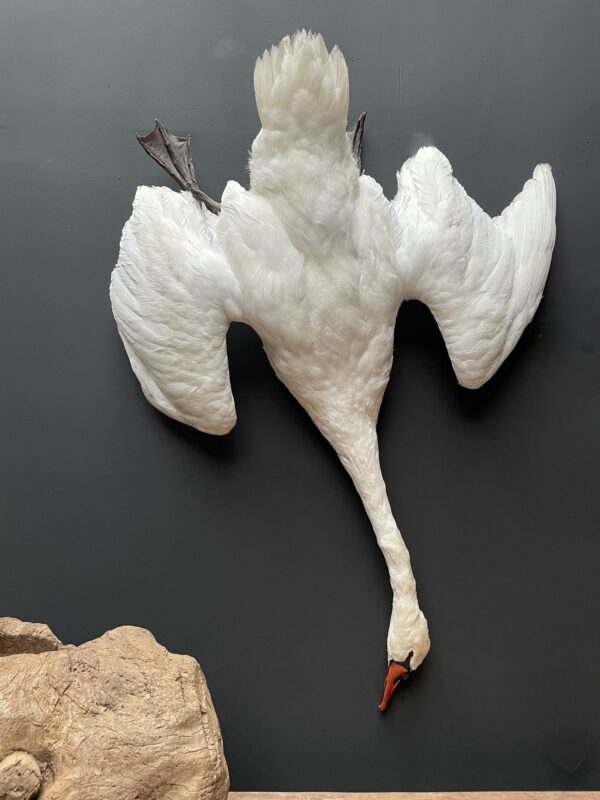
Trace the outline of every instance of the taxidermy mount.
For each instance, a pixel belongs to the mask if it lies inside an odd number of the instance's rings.
[[[167,415],[204,432],[222,435],[237,422],[227,363],[226,336],[231,321],[242,321],[257,331],[273,369],[337,453],[358,491],[389,569],[393,600],[387,643],[388,669],[380,708],[385,710],[397,685],[422,663],[430,648],[428,625],[419,605],[408,550],[393,517],[379,463],[376,422],[392,364],[395,319],[402,300],[414,298],[429,306],[441,331],[460,385],[473,389],[485,383],[509,355],[538,306],[550,264],[555,236],[555,188],[549,165],[539,164],[519,195],[498,217],[490,218],[466,193],[452,174],[450,163],[436,147],[424,147],[399,170],[397,195],[389,202],[377,182],[361,172],[362,114],[351,134],[346,132],[349,95],[348,67],[337,46],[329,52],[321,36],[303,31],[283,40],[257,60],[253,79],[261,128],[251,148],[249,190],[229,180],[219,205],[200,190],[195,179],[189,138],[175,137],[157,121],[154,131],[139,140],[145,149],[185,190],[179,193],[161,187],[139,187],[122,238],[110,291],[114,316],[133,369],[149,402]]]

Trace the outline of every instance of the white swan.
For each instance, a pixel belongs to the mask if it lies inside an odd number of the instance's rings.
[[[176,193],[165,188],[140,187],[123,233],[119,259],[111,280],[111,300],[117,325],[134,370],[149,401],[167,415],[211,434],[226,434],[237,421],[229,379],[225,337],[231,321],[245,321],[259,333],[272,367],[335,449],[361,497],[389,569],[393,602],[388,638],[388,670],[381,707],[385,709],[397,684],[422,663],[430,647],[427,623],[419,605],[408,551],[394,520],[380,469],[376,424],[391,366],[394,326],[401,301],[416,297],[430,307],[443,334],[458,380],[464,386],[475,389],[491,377],[511,351],[538,306],[549,267],[555,236],[555,193],[550,167],[541,164],[509,207],[494,220],[481,210],[453,177],[449,162],[435,147],[425,147],[405,163],[398,176],[398,194],[390,203],[375,180],[359,173],[360,126],[356,129],[354,150],[346,132],[349,87],[346,62],[336,46],[329,54],[321,36],[303,31],[281,41],[257,61],[254,77],[256,99],[262,127],[252,146],[249,190],[230,180],[219,207],[198,189],[193,173],[189,140],[171,136],[160,124],[142,141],[147,149],[190,192]]]

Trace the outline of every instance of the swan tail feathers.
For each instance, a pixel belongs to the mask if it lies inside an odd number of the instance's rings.
[[[295,138],[320,136],[329,133],[336,135],[346,130],[349,95],[349,85],[347,65],[341,52],[336,46],[329,52],[321,35],[303,30],[287,36],[277,45],[268,50],[257,60],[254,73],[254,84],[257,107],[263,128],[272,131]]]

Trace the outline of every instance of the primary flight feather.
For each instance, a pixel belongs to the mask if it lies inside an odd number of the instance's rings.
[[[380,709],[386,707],[397,684],[421,664],[430,647],[427,623],[419,605],[408,551],[392,514],[380,468],[376,424],[391,366],[395,320],[402,300],[416,297],[430,308],[440,328],[460,384],[474,389],[489,379],[512,350],[538,306],[550,264],[555,235],[555,189],[549,165],[539,165],[519,195],[500,216],[491,219],[454,179],[449,161],[434,147],[424,147],[399,170],[397,196],[389,202],[378,183],[360,171],[361,117],[352,138],[346,132],[349,91],[347,65],[337,46],[329,52],[321,36],[303,31],[281,41],[257,61],[253,80],[262,128],[251,147],[249,190],[230,180],[218,205],[199,189],[194,175],[189,139],[172,136],[160,123],[140,142],[186,191],[140,187],[122,237],[119,258],[110,283],[114,316],[133,369],[148,400],[163,413],[207,433],[226,434],[237,421],[227,364],[226,335],[231,321],[244,321],[258,332],[273,369],[335,449],[361,497],[389,570],[393,599],[387,645],[388,670]]]

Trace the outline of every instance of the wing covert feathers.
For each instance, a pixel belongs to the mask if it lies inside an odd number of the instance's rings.
[[[113,312],[132,367],[148,400],[159,410],[171,417],[207,433],[224,434],[232,428],[236,420],[235,407],[230,385],[225,339],[231,316],[226,312],[237,307],[237,282],[222,252],[214,227],[217,218],[197,203],[189,193],[176,193],[164,188],[142,186],[137,189],[132,214],[123,231],[118,262],[112,274],[110,292]]]
[[[477,388],[490,378],[510,353],[537,309],[548,272],[555,238],[555,189],[550,166],[538,165],[522,191],[500,215],[492,219],[472,200],[454,177],[448,160],[435,147],[425,147],[406,162],[398,176],[398,193],[393,202],[400,230],[400,241],[410,267],[406,276],[410,295],[429,306],[440,328],[459,382],[467,388]]]

